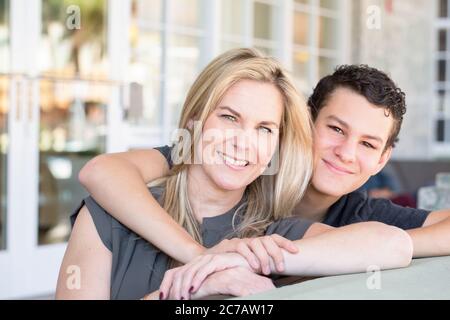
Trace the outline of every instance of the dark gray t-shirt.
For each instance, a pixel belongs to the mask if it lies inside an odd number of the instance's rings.
[[[80,210],[84,204],[89,211],[102,242],[112,253],[111,288],[110,295],[111,299],[140,299],[145,295],[158,289],[165,273],[168,268],[169,257],[164,253],[120,223],[107,212],[91,197],[86,197],[71,216],[72,227]],[[221,215],[204,218],[201,225],[201,231],[204,247],[212,247],[225,238],[230,238],[233,234],[233,216],[242,203],[238,203],[234,208]],[[291,240],[301,239],[313,222],[293,217],[274,222],[267,228],[265,235],[276,233]],[[150,188],[152,195],[161,202],[161,196],[164,188]],[[239,214],[234,222],[239,221]]]
[[[377,199],[368,197],[367,193],[362,191],[356,191],[343,196],[335,203],[330,207],[324,220],[323,223],[336,227],[338,227],[354,223],[366,221],[378,221],[386,224],[395,226],[405,230],[421,227],[430,212],[425,210],[399,206],[386,199]]]
[[[335,227],[339,227],[354,223],[368,221],[376,221],[395,226],[405,230],[414,228],[421,227],[430,212],[425,210],[404,207],[393,204],[390,200],[369,198],[365,192],[360,191],[356,191],[343,196],[329,208],[325,218],[322,222]],[[166,146],[154,148],[161,152],[168,162],[170,167],[173,165],[171,152],[173,148]]]

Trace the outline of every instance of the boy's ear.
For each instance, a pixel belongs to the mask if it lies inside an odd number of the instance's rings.
[[[381,171],[390,159],[392,152],[393,147],[388,147],[382,154],[378,163],[376,173],[375,171],[374,175]]]

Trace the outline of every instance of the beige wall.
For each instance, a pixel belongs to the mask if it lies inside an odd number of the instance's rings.
[[[432,59],[434,40],[433,24],[435,15],[434,1],[424,0],[392,0],[392,10],[388,12],[386,5],[390,1],[378,0],[353,0],[352,42],[353,46],[351,52],[353,62],[368,64],[386,71],[406,93],[408,108],[400,136],[400,141],[394,153],[394,158],[409,159],[426,159],[430,157],[430,143],[432,131],[431,127],[434,108],[432,101],[433,95],[432,85],[434,63]],[[380,29],[368,29],[367,22],[371,17],[366,10],[372,5],[379,6],[381,14]]]

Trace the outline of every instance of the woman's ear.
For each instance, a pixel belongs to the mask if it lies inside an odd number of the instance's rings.
[[[187,128],[190,130],[192,130],[194,126],[194,122],[193,119],[189,119],[191,120],[188,120],[187,124]]]

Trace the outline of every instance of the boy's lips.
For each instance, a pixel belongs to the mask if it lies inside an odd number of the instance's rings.
[[[324,159],[321,160],[326,164],[326,166],[329,168],[333,171],[336,172],[340,174],[351,174],[355,173],[351,171],[347,169],[346,169]]]

